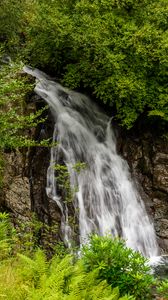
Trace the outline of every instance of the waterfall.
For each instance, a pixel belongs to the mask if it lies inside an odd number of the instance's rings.
[[[89,98],[82,94],[67,89],[55,82],[42,72],[36,69],[25,67],[24,71],[37,78],[36,83],[35,92],[48,103],[55,119],[55,126],[53,136],[53,142],[58,142],[57,146],[51,147],[51,160],[47,175],[47,185],[46,189],[48,196],[55,200],[61,211],[62,215],[62,230],[65,242],[70,246],[72,233],[72,229],[69,223],[68,207],[58,194],[57,189],[57,182],[55,174],[55,166],[61,159],[67,167],[69,173],[71,188],[78,187],[74,195],[73,205],[78,212],[79,222],[79,234],[80,242],[84,243],[91,232],[96,232],[101,235],[110,234],[113,236],[120,236],[124,238],[128,247],[140,252],[145,256],[150,257],[158,255],[158,248],[153,225],[149,219],[142,200],[137,190],[134,182],[131,176],[127,162],[117,153],[115,136],[111,127],[111,120],[104,114],[99,109]],[[80,162],[86,166],[76,173],[74,166]]]

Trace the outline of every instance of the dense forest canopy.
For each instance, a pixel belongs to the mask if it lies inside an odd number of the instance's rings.
[[[84,88],[89,90],[97,99],[111,107],[120,123],[128,128],[132,126],[138,117],[145,111],[146,116],[157,117],[163,120],[168,121],[168,98],[167,94],[168,88],[167,81],[168,69],[167,71],[168,61],[167,55],[168,45],[168,4],[167,0],[73,0],[23,0],[2,0],[0,11],[1,20],[0,31],[1,41],[9,52],[18,53],[24,61],[54,74],[66,85],[72,88]]]

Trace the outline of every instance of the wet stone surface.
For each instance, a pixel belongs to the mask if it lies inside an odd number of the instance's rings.
[[[145,132],[141,131],[135,133],[135,131],[126,137],[122,136],[122,142],[119,150],[122,154],[127,160],[129,164],[133,174],[135,176],[136,180],[142,188],[140,188],[140,192],[149,213],[153,219],[155,228],[157,235],[159,244],[161,248],[161,253],[168,253],[168,142],[158,137],[154,136],[154,134],[148,131]],[[150,210],[148,209],[150,205]]]

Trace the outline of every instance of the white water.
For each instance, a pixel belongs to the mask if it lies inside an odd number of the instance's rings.
[[[64,235],[64,239],[70,246],[71,235],[72,231],[68,223],[68,208],[62,200],[57,194],[57,185],[54,167],[62,158],[67,167],[70,175],[70,180],[72,188],[78,186],[78,190],[75,195],[74,200],[74,207],[79,209],[79,221],[80,243],[86,242],[88,234],[92,232],[98,232],[101,236],[110,233],[114,236],[122,236],[126,241],[127,246],[135,250],[139,251],[144,255],[150,257],[158,255],[158,249],[154,229],[147,214],[142,200],[131,177],[127,162],[118,155],[116,149],[116,141],[111,126],[110,119],[104,114],[100,112],[96,106],[84,95],[69,90],[56,83],[50,79],[43,73],[38,70],[25,67],[26,72],[37,78],[37,82],[35,92],[45,100],[49,105],[53,113],[55,120],[55,127],[52,140],[58,142],[58,146],[51,149],[51,160],[47,176],[47,185],[46,189],[48,196],[56,201],[62,213],[62,231]],[[87,167],[77,174],[73,167],[78,162],[84,162]]]

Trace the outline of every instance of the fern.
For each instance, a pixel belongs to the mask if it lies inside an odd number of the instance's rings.
[[[9,219],[9,215],[5,213],[0,213],[0,258],[1,260],[8,257],[6,256],[10,255],[9,254],[11,250],[12,245],[12,241],[11,237],[12,231],[11,225]]]
[[[68,281],[68,279],[71,275],[73,272],[73,268],[74,268],[71,262],[72,260],[71,256],[67,256],[63,259],[61,260],[58,256],[54,257],[49,266],[47,278],[41,280],[41,285],[39,289],[33,290],[30,294],[30,299],[34,300],[39,299],[63,299],[64,290],[66,290],[66,285]]]
[[[18,254],[18,256],[20,259],[20,268],[21,268],[20,272],[22,276],[23,280],[29,281],[33,282],[35,287],[41,286],[41,280],[45,277],[47,276],[48,265],[44,252],[40,249],[38,249],[35,253],[34,257],[32,259],[22,254]]]
[[[89,272],[85,270],[82,259],[78,259],[75,261],[73,255],[67,255],[64,257],[56,255],[50,260],[48,261],[43,250],[37,249],[31,257],[23,254],[12,255],[12,250],[15,234],[10,224],[8,215],[4,214],[0,214],[0,296],[0,300],[8,299],[9,300],[134,300],[134,298],[130,296],[119,297],[119,288],[113,288],[104,280],[97,279],[99,270],[95,268]],[[15,244],[14,247],[16,249]]]
[[[51,264],[47,263],[42,258],[38,251],[38,259],[35,261],[22,255],[19,255],[19,259],[10,260],[5,262],[4,264],[0,266],[0,299],[17,300],[99,300],[132,300],[135,298],[127,296],[120,298],[118,288],[112,290],[106,281],[97,281],[95,271],[86,274],[79,264],[72,265],[71,257],[66,257],[62,260],[54,259]],[[40,275],[40,266],[42,266],[42,271]],[[56,266],[54,273],[53,271],[53,267]],[[40,264],[38,265],[37,260]]]

